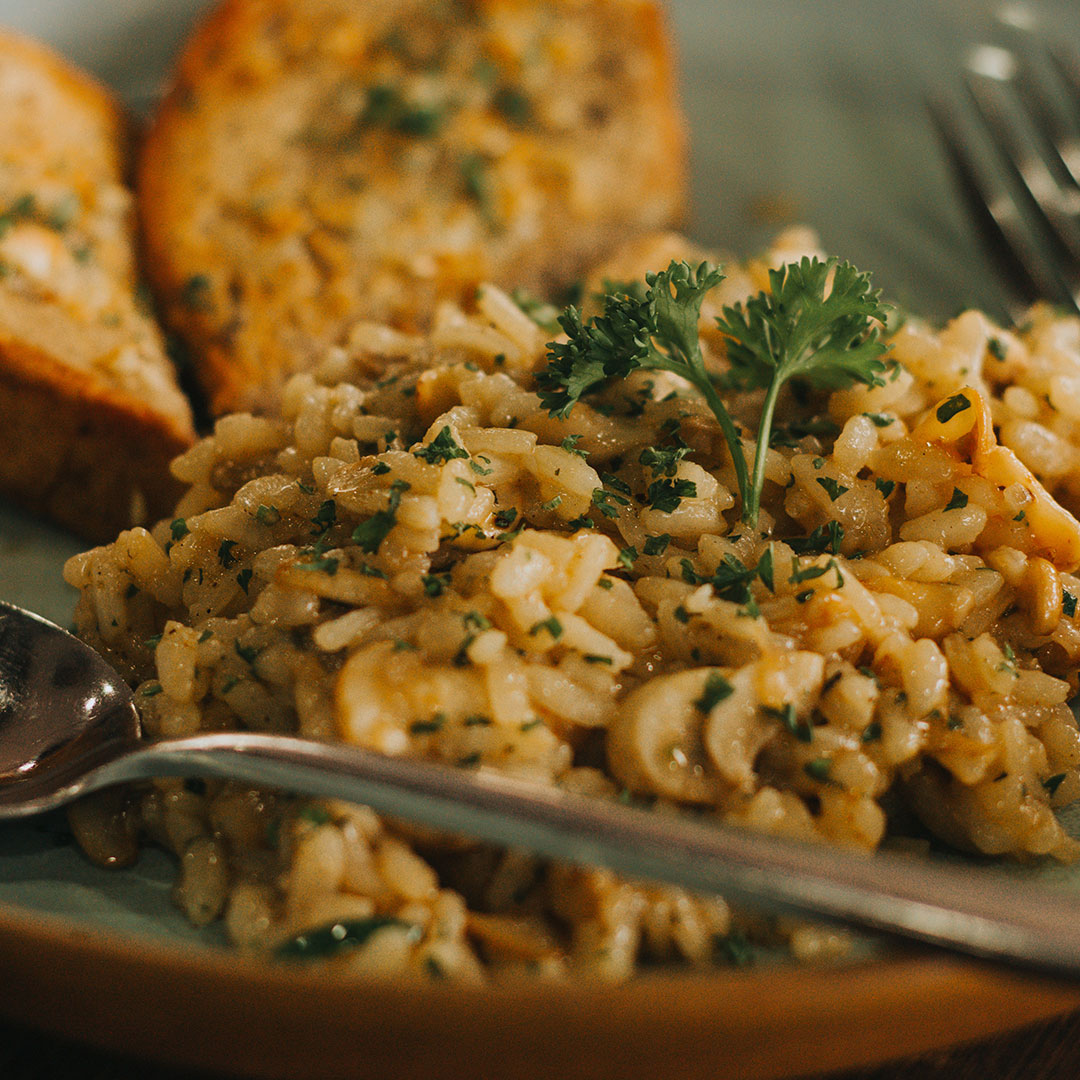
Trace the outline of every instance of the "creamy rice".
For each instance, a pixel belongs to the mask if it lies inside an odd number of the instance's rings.
[[[1017,858],[1078,856],[1053,810],[1080,797],[1080,734],[1067,702],[1077,688],[1080,526],[1066,508],[1080,505],[1080,322],[1038,307],[1024,326],[1010,332],[969,311],[938,332],[911,318],[889,334],[891,367],[883,385],[782,401],[757,531],[738,524],[734,469],[714,417],[675,375],[639,373],[556,421],[532,389],[551,336],[499,290],[483,288],[473,310],[442,309],[429,339],[365,324],[314,373],[292,379],[279,417],[228,416],[173,467],[189,488],[173,518],[71,559],[64,576],[81,590],[77,628],[132,680],[149,737],[235,729],[290,732],[519,777],[605,798],[629,798],[782,834],[875,850],[909,817],[960,849]],[[745,940],[780,935],[800,957],[833,952],[841,936],[733,914],[723,901],[448,838],[381,819],[367,808],[249,791],[235,784],[164,781],[130,793],[121,807],[82,806],[73,816],[77,834],[99,859],[133,857],[135,833],[167,846],[181,861],[176,901],[196,924],[219,919],[243,949],[293,951],[352,933],[335,961],[354,970],[483,978],[491,968],[573,969],[624,978],[645,958],[679,958],[695,966],[743,957]],[[707,300],[700,329],[709,363],[722,371],[724,348],[711,316],[766,284],[765,266],[811,251],[813,238],[792,232],[761,262],[735,268]],[[663,236],[604,269],[605,277],[639,278],[690,246]],[[746,432],[755,432],[758,397],[729,403]]]

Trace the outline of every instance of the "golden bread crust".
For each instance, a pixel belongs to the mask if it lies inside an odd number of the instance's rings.
[[[191,444],[189,433],[156,411],[106,387],[101,382],[15,340],[0,338],[0,427],[4,452],[0,453],[0,488],[7,497],[94,542],[106,542],[133,523],[155,521],[170,512],[183,488],[168,474],[169,461]]]
[[[7,29],[0,31],[0,63],[8,67],[16,66],[34,70],[50,83],[57,94],[63,96],[67,104],[81,112],[80,122],[88,126],[87,146],[90,153],[98,155],[111,164],[111,171],[119,173],[126,162],[130,133],[128,119],[107,88],[92,76],[74,65],[42,43]],[[14,118],[15,110],[9,108],[3,122],[10,123]]]
[[[343,0],[225,0],[195,32],[178,63],[175,85],[161,107],[141,154],[138,184],[148,263],[168,323],[190,342],[213,411],[272,408],[288,375],[307,367],[362,320],[386,321],[409,330],[428,327],[440,300],[463,300],[484,280],[548,295],[569,284],[615,243],[640,231],[669,226],[683,217],[686,193],[685,129],[676,98],[671,49],[661,13],[651,0],[376,0],[360,5]]]
[[[13,34],[0,33],[0,93],[6,104],[0,119],[0,492],[89,538],[102,539],[129,525],[166,513],[178,489],[168,473],[168,461],[194,440],[191,410],[178,385],[159,330],[138,297],[133,232],[133,197],[124,184],[129,161],[129,128],[124,114],[102,86],[41,45]]]

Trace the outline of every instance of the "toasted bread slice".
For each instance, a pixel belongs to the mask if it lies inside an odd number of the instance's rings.
[[[197,31],[180,60],[175,85],[158,114],[140,159],[139,198],[152,274],[170,324],[190,341],[213,410],[272,407],[287,376],[309,365],[359,321],[373,320],[424,330],[439,300],[466,298],[482,280],[545,295],[572,282],[618,239],[680,219],[686,195],[685,131],[674,87],[671,53],[662,15],[650,0],[227,0]]]
[[[11,34],[0,34],[0,265],[0,492],[91,539],[108,538],[127,525],[167,514],[176,492],[167,463],[195,437],[189,405],[179,388],[156,324],[140,305],[136,286],[131,192],[123,186],[128,136],[123,116],[103,88],[42,47]]]

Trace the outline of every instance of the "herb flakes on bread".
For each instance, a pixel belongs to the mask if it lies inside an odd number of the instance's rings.
[[[314,362],[360,321],[384,321],[409,330],[428,327],[440,299],[463,300],[484,280],[546,296],[569,284],[619,239],[680,220],[687,194],[684,126],[676,98],[669,42],[660,11],[652,0],[274,0],[225,0],[191,38],[143,151],[139,187],[150,269],[170,324],[189,341],[214,413],[237,408],[272,409],[288,376]]]
[[[137,291],[133,234],[133,198],[124,181],[129,137],[123,116],[104,89],[43,47],[11,34],[0,33],[0,228],[0,492],[90,539],[103,539],[132,524],[167,514],[178,491],[167,464],[194,439],[190,407],[178,386],[160,334]]]

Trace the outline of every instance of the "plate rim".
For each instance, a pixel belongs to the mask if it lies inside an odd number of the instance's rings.
[[[270,962],[204,946],[192,947],[139,934],[128,935],[81,920],[0,903],[0,1013],[14,1023],[160,1064],[246,1074],[274,1080],[302,1075],[311,1080],[342,1080],[353,1076],[413,1077],[424,1067],[447,1079],[482,1076],[492,1047],[497,1047],[503,1080],[535,1080],[572,1067],[575,1078],[657,1076],[677,1060],[686,1079],[731,1075],[756,1080],[869,1065],[1019,1028],[1080,1008],[1080,985],[925,949],[895,949],[886,956],[848,965],[721,970],[702,974],[648,972],[619,985],[589,979],[548,982],[519,975],[479,988],[452,983],[366,980]]]
[[[20,1024],[161,1064],[253,1073],[261,1077],[336,1080],[366,1071],[385,1080],[429,1067],[442,1079],[479,1075],[485,1064],[484,1047],[499,1046],[501,1080],[547,1077],[576,1053],[575,1079],[668,1075],[676,1048],[681,1077],[735,1075],[751,1080],[860,1066],[1022,1027],[1080,1007],[1080,986],[923,950],[909,949],[841,968],[725,969],[705,974],[644,973],[627,984],[509,982],[483,991],[449,984],[378,984],[322,978],[315,972],[259,962],[209,945],[187,945],[141,933],[127,934],[90,919],[44,912],[0,901],[0,1014]],[[229,1005],[239,1009],[248,1030],[231,1038],[222,1013]],[[363,1040],[382,1057],[373,1066],[354,1057]],[[407,1028],[420,1007],[431,1026]],[[449,1044],[458,1049],[455,1061],[439,1060]],[[282,1042],[301,1033],[303,1047]]]

